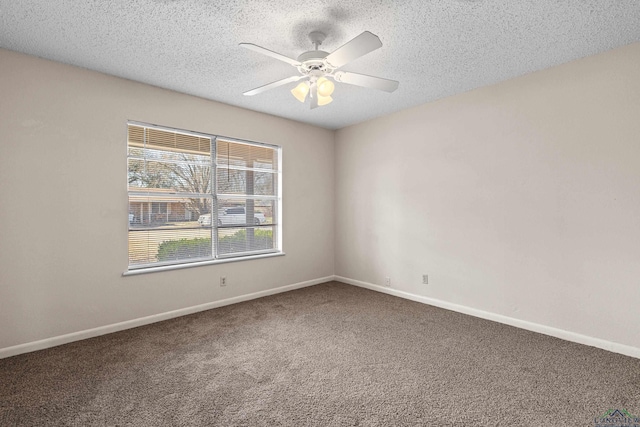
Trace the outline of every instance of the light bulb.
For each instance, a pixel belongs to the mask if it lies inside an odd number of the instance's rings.
[[[292,88],[291,92],[295,98],[299,100],[300,102],[304,103],[307,95],[309,92],[309,87],[308,82],[304,81],[299,84],[293,89]]]
[[[318,105],[321,106],[326,105],[332,102],[333,100],[331,96],[323,96],[318,93]]]
[[[322,77],[317,80],[318,91],[317,89],[319,95],[328,97],[329,96],[333,93],[335,86],[333,82],[324,77]]]

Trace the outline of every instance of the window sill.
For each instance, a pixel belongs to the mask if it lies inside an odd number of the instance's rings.
[[[125,271],[122,275],[124,276],[128,276],[151,273],[189,268],[210,265],[222,264],[227,263],[276,257],[285,255],[284,252],[271,253],[231,258],[202,261],[199,262],[172,265],[168,265],[153,267],[147,267]]]

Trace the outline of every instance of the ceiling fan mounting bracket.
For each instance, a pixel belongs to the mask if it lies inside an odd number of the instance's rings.
[[[326,38],[326,34],[322,32],[318,31],[312,31],[309,35],[309,37],[312,43],[315,47],[315,50],[318,50],[318,48]]]

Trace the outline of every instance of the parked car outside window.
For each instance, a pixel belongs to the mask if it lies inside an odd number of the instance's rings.
[[[234,207],[230,208],[223,208],[218,211],[218,225],[242,225],[246,224],[246,212],[245,207]],[[202,226],[211,226],[212,223],[211,218],[211,214],[204,214],[199,216],[198,223]],[[266,222],[266,219],[263,213],[259,212],[254,212],[254,225],[260,225]]]

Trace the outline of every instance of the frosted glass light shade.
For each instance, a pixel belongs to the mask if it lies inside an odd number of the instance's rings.
[[[299,100],[300,102],[304,103],[307,95],[309,92],[309,86],[307,82],[306,81],[299,84],[295,87],[295,88],[291,90],[291,92],[295,98]]]
[[[335,86],[333,82],[324,77],[322,77],[318,79],[317,83],[318,89],[318,93],[320,96],[329,97],[333,92],[335,88]]]
[[[332,102],[333,100],[331,96],[323,96],[318,93],[318,105],[321,106],[326,105]]]

